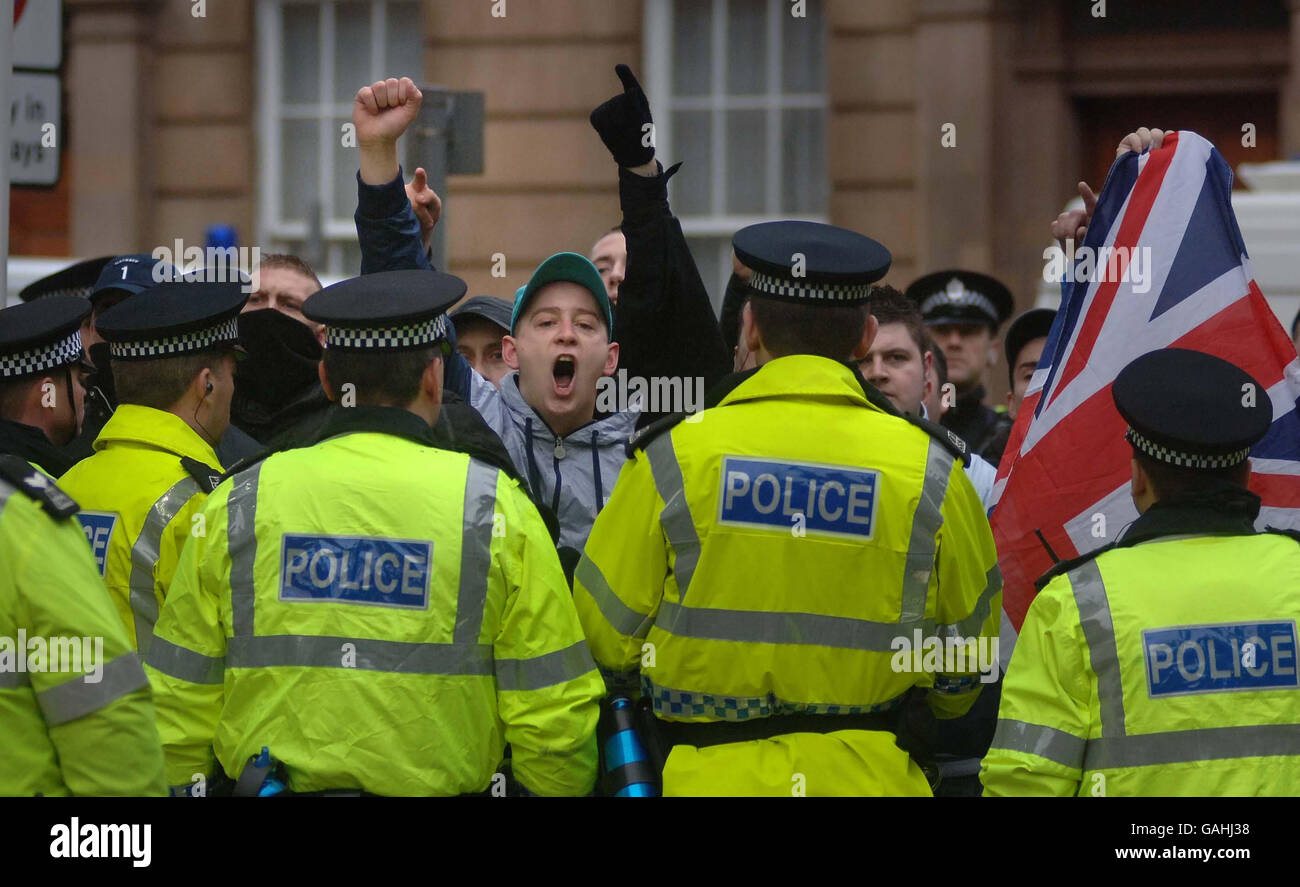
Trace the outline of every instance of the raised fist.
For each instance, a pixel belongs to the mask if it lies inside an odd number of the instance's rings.
[[[353,110],[353,121],[359,146],[363,148],[376,144],[395,143],[415,118],[422,102],[422,93],[409,77],[399,79],[392,78],[361,88],[354,99]]]

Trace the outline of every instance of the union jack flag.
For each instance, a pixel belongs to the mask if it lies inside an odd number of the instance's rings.
[[[1262,383],[1272,403],[1274,420],[1269,434],[1253,448],[1250,488],[1264,500],[1257,527],[1300,528],[1300,358],[1257,285],[1230,201],[1232,172],[1218,151],[1201,136],[1187,131],[1168,134],[1161,148],[1119,157],[1108,174],[1079,255],[1099,257],[1090,274],[1067,274],[1062,303],[998,469],[992,523],[1004,580],[1004,608],[1018,631],[1035,593],[1033,581],[1054,564],[1044,541],[1060,560],[1074,557],[1109,543],[1139,515],[1129,495],[1131,450],[1123,436],[1126,424],[1115,408],[1109,388],[1122,368],[1143,353],[1169,346],[1204,351],[1236,364]]]

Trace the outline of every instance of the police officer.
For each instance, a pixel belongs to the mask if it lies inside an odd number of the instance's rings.
[[[185,540],[203,527],[192,520],[221,475],[214,447],[229,422],[237,338],[237,316],[246,296],[236,283],[173,282],[133,296],[100,316],[97,329],[107,342],[120,403],[95,441],[95,455],[76,464],[61,480],[64,487],[83,507],[78,516],[135,648],[147,654],[153,626]]]
[[[972,451],[986,457],[989,444],[1009,422],[1004,411],[985,406],[984,374],[997,360],[999,327],[1013,312],[1014,301],[1007,287],[988,275],[959,270],[947,270],[925,275],[909,285],[905,294],[918,304],[931,335],[945,353],[949,377],[956,387],[956,404],[941,417],[943,426],[951,429],[965,440]]]
[[[56,478],[74,464],[61,448],[77,434],[82,418],[84,391],[82,381],[84,355],[79,330],[90,309],[85,300],[71,295],[52,295],[39,300],[0,310],[0,452],[17,455]]]
[[[78,506],[43,475],[16,456],[0,456],[0,645],[0,733],[4,738],[4,753],[0,755],[0,795],[158,795],[164,793],[163,762],[147,681],[99,576],[77,524],[69,519]]]
[[[232,779],[266,746],[293,793],[345,791],[392,795],[455,795],[501,787],[496,773],[508,741],[517,783],[536,795],[576,795],[591,792],[596,776],[595,728],[603,685],[590,657],[549,532],[518,484],[487,463],[433,446],[432,426],[440,409],[444,362],[450,353],[445,310],[466,291],[463,280],[430,270],[375,273],[330,286],[305,302],[305,316],[327,328],[321,380],[332,397],[355,404],[331,413],[325,439],[315,446],[277,453],[224,481],[202,511],[208,532],[188,541],[148,659],[171,785],[185,785],[217,764]]]
[[[919,418],[905,419],[844,361],[865,357],[877,325],[866,309],[870,285],[887,271],[891,256],[880,244],[843,228],[804,222],[775,222],[743,228],[732,242],[739,261],[751,270],[749,299],[742,311],[742,334],[759,367],[736,375],[718,405],[677,424],[664,420],[642,433],[605,509],[598,517],[576,573],[575,602],[597,661],[621,685],[640,675],[642,722],[652,757],[661,763],[664,794],[930,794],[923,772],[895,742],[898,715],[912,687],[924,688],[929,708],[942,719],[968,710],[981,687],[974,648],[995,646],[1002,588],[991,534],[977,495],[962,470],[961,441]],[[920,659],[925,639],[938,637],[962,648],[962,665]]]
[[[1041,590],[1028,611],[1005,681],[995,739],[983,763],[982,779],[990,795],[1294,795],[1300,792],[1300,690],[1297,680],[1296,612],[1300,610],[1300,533],[1254,531],[1261,500],[1245,487],[1250,474],[1249,449],[1269,431],[1273,411],[1265,387],[1236,366],[1200,352],[1171,348],[1150,352],[1127,365],[1112,386],[1114,402],[1129,426],[1126,437],[1133,449],[1132,496],[1141,515],[1113,545],[1057,566],[1038,581]]]

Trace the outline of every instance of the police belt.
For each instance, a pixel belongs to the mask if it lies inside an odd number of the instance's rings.
[[[838,715],[797,713],[776,715],[742,721],[692,722],[675,722],[658,719],[657,728],[667,750],[677,745],[688,745],[700,748],[726,744],[772,738],[795,733],[828,733],[846,730],[898,732],[898,709],[875,713]]]

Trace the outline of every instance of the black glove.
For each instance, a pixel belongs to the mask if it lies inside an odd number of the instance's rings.
[[[591,123],[619,166],[636,167],[650,162],[654,157],[652,118],[648,102],[640,85],[626,64],[618,64],[615,70],[624,86],[624,91],[600,105],[590,115]]]

